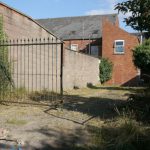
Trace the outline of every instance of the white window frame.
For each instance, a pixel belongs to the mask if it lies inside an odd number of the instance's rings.
[[[125,40],[115,40],[114,47],[114,54],[124,54],[125,52]],[[117,46],[116,43],[119,42],[123,42],[123,46],[124,50],[123,52],[117,52],[116,50]]]
[[[75,51],[77,51],[79,50],[79,48],[78,44],[71,44],[71,47],[70,46],[71,50]],[[75,46],[78,48],[75,50],[72,48],[72,47]]]

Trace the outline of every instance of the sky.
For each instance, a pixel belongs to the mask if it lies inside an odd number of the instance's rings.
[[[10,6],[28,15],[35,19],[48,18],[52,18],[74,16],[94,15],[101,14],[105,14],[116,13],[118,12],[114,10],[114,6],[119,2],[125,1],[123,0],[1,0],[1,2],[5,3]],[[122,28],[129,32],[133,32],[133,30],[129,27],[126,26],[124,22],[123,24],[123,17],[126,17],[121,14],[119,16],[121,29]]]

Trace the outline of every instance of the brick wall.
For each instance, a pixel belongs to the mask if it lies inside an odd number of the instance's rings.
[[[90,54],[89,53],[89,46],[90,46],[94,45],[99,46],[99,54],[101,54],[101,48],[102,42],[101,44],[101,39],[88,40],[86,39],[84,40],[80,39],[82,40],[65,40],[64,43],[65,41],[65,46],[66,48],[70,48],[70,45],[73,44],[78,44],[79,50],[81,52]]]
[[[65,48],[64,57],[64,69],[63,67],[64,73],[64,77],[63,81],[64,89],[72,89],[75,87],[86,87],[88,83],[96,84],[99,83],[99,59],[97,58],[92,57],[88,55],[79,53],[77,52],[66,49]]]
[[[103,28],[102,51],[102,57],[104,57],[108,58],[112,61],[114,65],[112,79],[107,84],[126,85],[135,85],[137,82],[137,70],[134,65],[132,59],[132,52],[133,48],[139,44],[137,37],[133,36],[116,26],[111,24],[111,23],[106,20],[103,23]],[[116,40],[124,40],[125,42],[125,53],[121,55],[117,54],[114,54],[114,41]]]

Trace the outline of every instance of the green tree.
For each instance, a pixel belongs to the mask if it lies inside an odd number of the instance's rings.
[[[144,72],[148,74],[150,74],[150,39],[146,41],[143,43],[143,44],[136,47],[134,51],[133,49],[133,59],[135,66],[136,66]]]
[[[110,60],[106,58],[102,58],[101,61],[99,69],[100,70],[100,74],[99,75],[101,83],[104,83],[112,78],[113,65],[111,61]]]
[[[135,30],[139,31],[142,35],[143,31],[145,31],[149,32],[150,35],[150,0],[127,0],[127,1],[120,3],[119,3],[115,6],[115,10],[119,10],[117,11],[120,12],[124,14],[128,14],[126,13],[132,14],[128,17],[124,18],[124,20],[128,26],[130,26]]]

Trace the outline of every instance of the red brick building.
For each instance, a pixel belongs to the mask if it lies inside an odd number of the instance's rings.
[[[107,83],[113,84],[126,85],[128,86],[137,84],[137,74],[138,72],[133,63],[132,59],[133,59],[132,55],[132,51],[136,45],[137,46],[139,43],[139,42],[138,38],[130,34],[118,27],[117,27],[109,22],[110,21],[105,21],[103,22],[102,45],[102,57],[104,57],[108,58],[113,62],[114,66],[113,71],[113,75],[112,80],[111,80]],[[118,49],[117,46],[117,42],[118,43]],[[119,46],[120,47],[122,48],[119,49]],[[122,44],[121,46],[119,45]]]
[[[101,58],[102,57],[108,58],[112,61],[114,65],[112,79],[106,84],[117,85],[125,85],[129,86],[137,84],[137,79],[138,72],[133,63],[132,58],[132,52],[133,48],[139,44],[139,41],[137,37],[130,34],[125,31],[119,27],[119,23],[118,16],[117,14],[112,14],[108,15],[95,15],[91,16],[73,17],[58,18],[50,19],[42,19],[36,20],[41,24],[47,29],[52,32],[63,40],[64,40],[65,44],[66,47],[75,51],[78,51]]]

